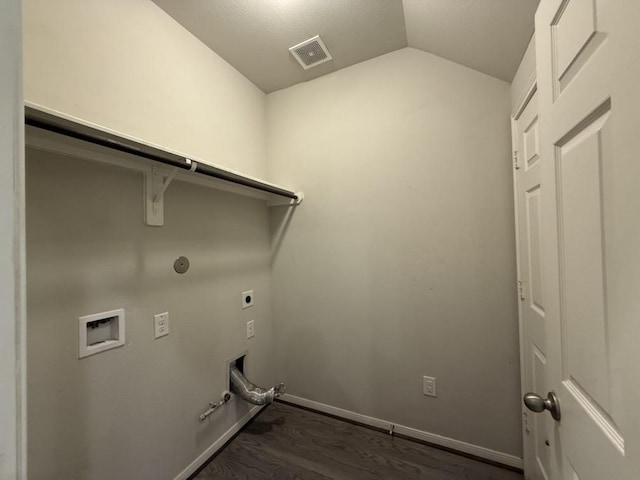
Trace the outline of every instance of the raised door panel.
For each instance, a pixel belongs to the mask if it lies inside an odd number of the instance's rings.
[[[577,58],[580,52],[585,46],[596,31],[594,8],[594,4],[593,0],[575,0],[565,2],[559,11],[557,19],[555,20],[554,37],[554,48],[556,52],[556,70],[558,78],[562,78],[570,66]]]
[[[523,143],[525,163],[525,170],[528,170],[534,166],[539,159],[538,123],[538,118],[536,115],[529,125],[526,126],[523,133]]]
[[[611,343],[613,325],[607,309],[609,283],[607,279],[607,230],[606,226],[608,189],[607,174],[612,166],[609,129],[611,120],[610,104],[606,105],[593,114],[556,147],[560,267],[562,348],[562,380],[574,410],[568,413],[585,417],[576,421],[581,424],[588,424],[601,430],[594,436],[603,438],[600,448],[618,451],[618,455],[624,454],[624,441],[620,430],[615,398],[616,374],[612,369],[615,364],[614,347]]]
[[[562,308],[563,346],[565,354],[563,360],[563,372],[564,380],[585,391],[602,409],[607,410],[610,404],[609,364],[607,339],[608,321],[605,306],[606,302],[605,283],[605,254],[603,250],[606,239],[603,232],[602,217],[604,213],[602,202],[602,149],[601,132],[609,117],[608,113],[563,145],[558,148],[559,221],[561,242]]]
[[[544,311],[542,295],[541,260],[541,232],[540,228],[541,214],[540,202],[541,196],[541,188],[540,184],[536,184],[525,194],[526,214],[526,225],[527,245],[528,283],[527,308],[533,310],[535,314],[533,318],[538,320],[544,318]]]
[[[598,31],[596,4],[594,0],[564,0],[553,21],[551,30],[552,40],[553,75],[556,96],[559,96],[576,76],[587,62],[589,58],[606,37],[603,33]]]

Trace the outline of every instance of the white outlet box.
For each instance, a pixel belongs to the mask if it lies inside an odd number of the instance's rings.
[[[242,292],[242,308],[244,309],[250,307],[254,305],[254,294],[253,290],[249,290],[249,291]]]
[[[79,318],[79,359],[88,356],[110,349],[125,345],[125,315],[124,308],[112,311],[85,316]]]
[[[169,324],[169,316],[168,311],[160,314],[154,315],[154,325],[155,337],[156,339],[167,335],[170,333]]]
[[[436,379],[435,377],[423,376],[423,394],[427,396],[437,397]]]
[[[255,321],[253,320],[247,322],[247,339],[251,338],[255,336]]]

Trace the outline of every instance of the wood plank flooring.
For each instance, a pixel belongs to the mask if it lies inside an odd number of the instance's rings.
[[[379,480],[523,480],[523,476],[518,473],[405,439],[396,437],[293,406],[277,402],[268,407],[196,476],[194,480],[262,480],[266,479],[289,480]]]

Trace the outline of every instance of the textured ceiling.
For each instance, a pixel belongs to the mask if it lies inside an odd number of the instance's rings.
[[[159,6],[266,93],[287,87],[407,46],[421,49],[510,82],[533,32],[533,16],[539,0],[298,0],[152,0]],[[288,48],[317,34],[321,35],[333,57],[331,61],[305,71],[289,53]]]
[[[534,29],[534,15],[540,0],[404,0],[404,9],[408,42],[409,46],[423,50],[467,66],[511,83]]]
[[[287,87],[407,46],[402,0],[153,0],[159,6],[266,93]],[[304,71],[287,49],[318,34],[322,37],[334,60]]]

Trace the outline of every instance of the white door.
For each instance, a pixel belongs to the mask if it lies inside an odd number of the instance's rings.
[[[549,389],[557,393],[561,410],[561,421],[552,423],[550,435],[550,480],[635,480],[640,478],[638,467],[640,448],[637,372],[640,368],[640,304],[640,151],[638,140],[640,136],[640,0],[542,0],[536,16],[536,40],[542,197],[542,293],[546,320],[547,388],[537,392],[544,396]]]
[[[542,161],[540,156],[539,129],[537,101],[537,94],[534,94],[514,122],[515,143],[517,156],[516,168],[518,223],[518,247],[520,275],[519,295],[520,299],[523,376],[522,387],[524,392],[543,392],[546,387],[546,375],[547,353],[545,330],[545,309],[542,289],[541,248],[541,200],[542,188],[540,180],[540,168]],[[533,414],[523,406],[523,430],[525,470],[529,480],[548,480],[549,458],[548,434],[551,420],[549,416]]]

